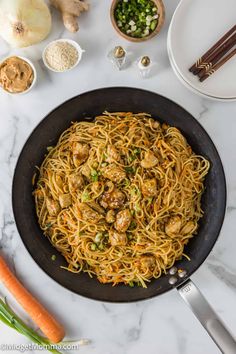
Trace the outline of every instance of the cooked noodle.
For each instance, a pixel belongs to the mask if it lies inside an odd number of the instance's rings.
[[[209,169],[209,163],[205,158],[194,153],[179,130],[166,124],[160,124],[145,113],[105,113],[92,122],[86,121],[73,123],[61,136],[55,147],[48,147],[49,151],[39,170],[39,176],[34,194],[38,219],[41,228],[52,244],[65,258],[68,263],[68,270],[74,272],[86,272],[91,276],[95,275],[101,283],[123,283],[131,285],[139,284],[144,287],[152,277],[157,278],[176,262],[184,256],[184,247],[197,231],[199,220],[203,214],[201,207],[201,197],[204,190],[203,180]]]

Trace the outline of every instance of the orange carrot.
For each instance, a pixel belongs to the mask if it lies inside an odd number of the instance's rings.
[[[57,343],[61,341],[65,335],[65,332],[63,328],[53,317],[30,293],[19,281],[11,271],[8,267],[4,259],[0,255],[0,279],[3,283],[8,289],[18,302],[24,309],[47,337],[51,342]]]

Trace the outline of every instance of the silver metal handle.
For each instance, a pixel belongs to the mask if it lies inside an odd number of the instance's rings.
[[[190,279],[183,285],[177,288],[181,296],[184,300],[189,306],[197,318],[201,323],[216,344],[223,354],[236,354],[236,342],[235,340],[226,327],[214,311],[210,305],[196,286]]]

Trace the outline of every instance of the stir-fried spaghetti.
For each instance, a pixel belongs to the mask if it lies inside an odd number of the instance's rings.
[[[195,154],[179,130],[166,124],[160,124],[145,113],[105,113],[92,122],[86,121],[73,123],[61,136],[55,147],[49,147],[49,151],[39,170],[39,176],[34,194],[37,214],[40,226],[53,245],[68,261],[68,270],[74,272],[87,272],[91,276],[95,275],[101,283],[124,283],[132,286],[137,283],[145,287],[148,280],[153,277],[157,278],[184,255],[184,247],[197,231],[199,219],[202,215],[201,198],[204,188],[203,181],[209,169],[209,162],[203,157]]]

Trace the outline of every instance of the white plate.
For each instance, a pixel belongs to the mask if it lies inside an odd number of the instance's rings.
[[[229,102],[227,101],[235,101],[236,99],[236,97],[230,98],[221,98],[212,96],[205,94],[204,94],[193,87],[182,77],[177,68],[173,59],[171,51],[169,46],[167,42],[167,47],[170,63],[174,72],[180,81],[189,89],[193,92],[194,92],[203,97],[206,97],[213,100]]]
[[[232,100],[236,100],[236,56],[228,62],[211,77],[202,83],[188,70],[192,64],[218,40],[225,33],[236,23],[236,0],[225,0],[223,3],[222,0],[182,0],[174,13],[169,29],[168,38],[168,50],[171,63],[176,74],[181,81],[190,88],[196,92],[214,99]]]

